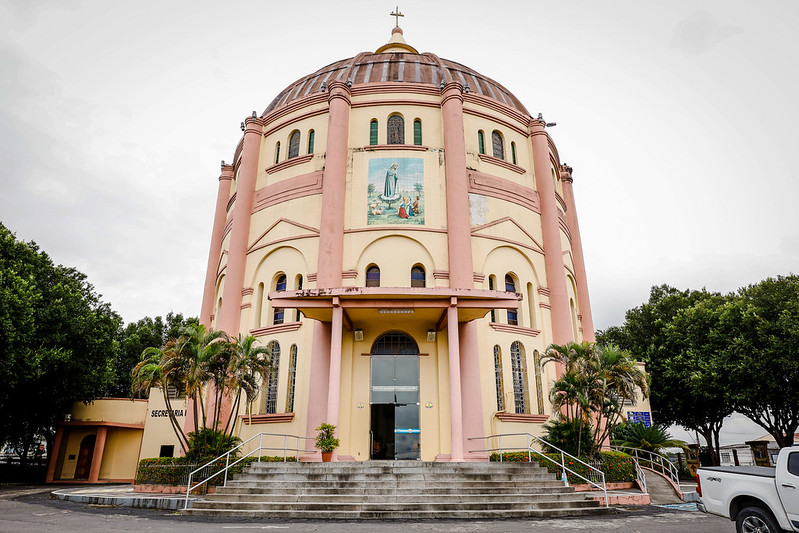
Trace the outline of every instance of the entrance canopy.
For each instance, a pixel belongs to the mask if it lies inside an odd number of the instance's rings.
[[[325,322],[332,322],[332,308],[341,307],[344,312],[344,328],[351,330],[360,322],[371,320],[380,315],[403,314],[410,318],[432,322],[439,331],[446,327],[448,309],[452,307],[457,309],[458,322],[467,322],[484,317],[491,309],[517,309],[522,296],[516,293],[478,289],[420,288],[397,287],[347,287],[343,288],[270,292],[269,297],[274,308],[296,308],[309,318]]]

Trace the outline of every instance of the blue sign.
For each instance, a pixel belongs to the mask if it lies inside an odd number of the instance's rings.
[[[651,417],[651,412],[635,412],[629,411],[627,415],[629,422],[636,423],[640,423],[649,428],[652,424]]]
[[[395,433],[416,434],[420,433],[420,429],[395,429],[394,431]]]

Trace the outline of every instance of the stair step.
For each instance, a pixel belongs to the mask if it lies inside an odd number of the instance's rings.
[[[219,502],[244,501],[251,503],[316,503],[322,499],[332,505],[340,503],[379,503],[383,502],[402,503],[411,503],[421,501],[426,495],[410,493],[397,495],[307,494],[287,494],[283,493],[269,494],[235,493],[217,493],[208,495],[205,501]],[[471,502],[482,503],[525,503],[539,501],[585,501],[585,496],[579,493],[571,492],[540,492],[536,493],[502,494],[463,494],[435,495],[435,501],[425,497],[423,501],[432,501],[436,503],[467,503]]]
[[[488,510],[412,511],[340,511],[334,510],[306,511],[299,514],[294,510],[281,511],[277,510],[260,511],[239,509],[191,509],[182,512],[193,515],[226,517],[291,519],[301,518],[313,520],[326,519],[344,520],[375,519],[465,519],[475,518],[492,519],[525,518],[531,517],[548,518],[575,516],[600,515],[614,513],[615,508],[597,507],[565,507],[554,509],[538,509],[518,510],[496,509]]]

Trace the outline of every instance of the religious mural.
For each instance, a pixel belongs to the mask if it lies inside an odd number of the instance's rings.
[[[402,224],[424,225],[424,189],[423,158],[399,158],[376,158],[370,160],[368,169],[367,220],[367,225]]]

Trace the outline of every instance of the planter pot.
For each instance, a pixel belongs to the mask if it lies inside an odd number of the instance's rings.
[[[321,452],[322,456],[322,461],[325,462],[331,462],[333,453],[332,451],[328,452],[323,451]]]

